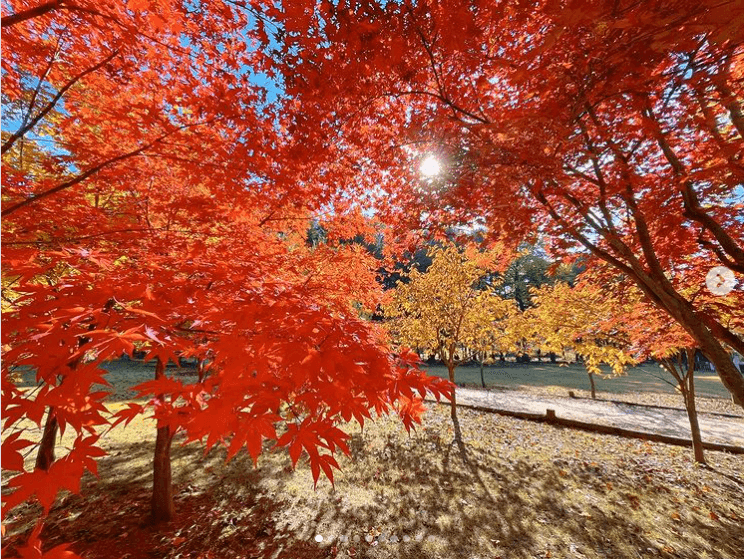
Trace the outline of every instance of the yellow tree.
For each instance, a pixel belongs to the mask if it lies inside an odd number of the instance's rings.
[[[493,254],[481,253],[469,250],[461,251],[455,246],[449,245],[444,247],[431,249],[428,254],[432,259],[432,264],[425,273],[414,269],[407,277],[408,282],[399,284],[390,303],[386,306],[385,311],[392,334],[399,344],[417,348],[438,354],[448,370],[450,382],[455,382],[455,369],[464,359],[466,350],[481,346],[495,332],[495,323],[507,316],[513,303],[502,299],[488,290],[480,288],[480,282],[494,261]],[[454,393],[451,402],[451,415],[455,430],[455,441],[462,441],[456,410],[456,399]]]
[[[484,375],[484,362],[489,361],[487,356],[497,353],[503,355],[510,352],[514,352],[518,350],[525,335],[526,329],[529,325],[526,321],[524,314],[519,309],[516,302],[495,297],[490,300],[494,321],[489,328],[476,331],[464,341],[464,345],[472,351],[479,359],[481,382],[482,388],[486,387]]]
[[[561,282],[533,290],[535,307],[526,312],[527,319],[532,339],[539,344],[542,351],[560,353],[570,348],[582,357],[590,380],[592,398],[596,397],[594,374],[602,374],[599,364],[604,363],[610,365],[615,375],[623,374],[626,366],[635,364],[634,360],[627,350],[629,344],[628,335],[623,329],[618,327],[618,307],[623,303],[616,298],[611,297],[598,285],[590,281],[582,281],[573,287]]]

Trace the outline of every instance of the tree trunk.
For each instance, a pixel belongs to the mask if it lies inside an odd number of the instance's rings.
[[[47,471],[51,466],[55,459],[55,454],[54,452],[58,430],[58,422],[56,415],[55,408],[51,405],[49,409],[36,459],[35,467]],[[70,371],[75,371],[83,356],[81,356],[68,364]],[[90,339],[81,336],[78,340],[78,348],[82,348]],[[96,327],[96,324],[91,324],[88,329],[93,331]],[[61,377],[60,384],[64,382],[64,377]],[[109,303],[103,309],[110,308]]]
[[[683,397],[685,407],[690,425],[694,457],[695,462],[705,464],[703,448],[695,404],[694,382],[695,356],[695,349],[691,348],[687,348],[684,353],[678,353],[676,363],[670,358],[662,359],[660,363],[675,379]],[[687,366],[684,365],[683,355],[686,355]],[[684,374],[684,368],[688,370]]]
[[[48,412],[42,437],[36,459],[35,467],[42,470],[47,471],[56,458],[54,453],[58,428],[58,423],[54,407],[50,406]]]
[[[173,434],[169,425],[157,428],[157,433],[153,464],[154,477],[153,482],[153,490],[151,506],[152,519],[155,523],[171,521],[175,513],[173,498],[171,463],[170,451]],[[164,362],[158,357],[155,373],[156,380],[164,376]],[[159,402],[164,401],[165,396],[161,394],[156,397]]]
[[[645,294],[660,308],[665,311],[695,339],[697,347],[714,366],[719,377],[726,388],[732,395],[734,402],[744,408],[744,377],[736,370],[727,351],[722,345],[723,341],[738,351],[744,348],[744,341],[714,321],[706,321],[705,315],[696,312],[692,304],[675,290],[669,281],[664,276],[652,277],[637,265],[632,268],[634,274],[633,279]]]
[[[205,359],[199,358],[198,357],[197,366],[198,382],[203,383],[205,379],[206,369],[205,363]]]
[[[51,466],[55,459],[55,451],[56,439],[58,431],[58,422],[54,406],[50,406],[48,412],[44,428],[37,455],[35,467],[47,471]],[[76,370],[79,360],[78,360],[69,365],[71,371]],[[81,337],[78,342],[80,348],[87,341]],[[60,384],[64,382],[64,377],[61,377]]]
[[[594,378],[592,372],[588,372],[588,376],[590,381],[591,389],[591,395],[592,399],[596,399],[596,391]]]
[[[483,360],[484,356],[483,356],[480,362],[480,374],[482,386],[482,388],[486,388],[486,386],[484,378],[484,365]]]
[[[455,437],[455,441],[461,444],[462,440],[461,432],[457,415],[456,400],[456,395],[454,390],[453,390],[451,402],[451,416],[453,423]],[[455,383],[455,366],[450,360],[447,364],[450,382]]]
[[[695,462],[702,464],[706,463],[705,459],[695,403],[694,376],[694,350],[687,349],[687,353],[688,361],[687,374],[682,383],[684,400],[687,413],[690,424],[693,447],[694,457]]]
[[[696,331],[691,333],[698,343],[702,352],[715,366],[716,372],[724,385],[731,394],[733,402],[744,408],[744,378],[734,365],[728,353],[722,345],[704,325],[699,324],[692,328]]]
[[[154,475],[152,501],[152,518],[154,522],[166,522],[172,520],[175,512],[173,498],[171,465],[170,452],[172,437],[170,427],[167,426],[158,428],[154,457]]]

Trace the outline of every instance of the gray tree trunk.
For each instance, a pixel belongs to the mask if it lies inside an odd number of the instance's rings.
[[[591,391],[591,395],[592,399],[596,399],[596,391],[594,378],[593,373],[589,372],[588,371],[588,376],[590,381]]]

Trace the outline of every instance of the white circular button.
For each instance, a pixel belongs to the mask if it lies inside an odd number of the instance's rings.
[[[712,294],[722,296],[726,295],[732,291],[736,283],[736,279],[732,270],[723,266],[716,266],[710,270],[706,276],[706,284],[709,290]]]

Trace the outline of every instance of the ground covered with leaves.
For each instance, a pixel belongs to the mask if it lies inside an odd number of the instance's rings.
[[[151,420],[139,420],[110,434],[109,455],[100,461],[100,479],[87,478],[82,494],[58,499],[42,536],[48,546],[73,541],[72,548],[86,558],[268,558],[297,559],[329,557],[409,558],[418,557],[445,558],[740,558],[744,543],[744,481],[741,457],[708,451],[709,469],[692,464],[690,449],[609,436],[595,435],[461,408],[464,446],[454,445],[448,406],[432,405],[417,432],[409,436],[397,420],[383,418],[360,429],[357,424],[350,425],[352,457],[343,459],[334,486],[322,480],[315,491],[308,466],[300,464],[294,472],[287,454],[264,453],[256,470],[247,456],[225,464],[221,450],[204,455],[198,445],[174,446],[173,469],[178,513],[175,522],[155,527],[147,522],[154,430]],[[7,520],[5,543],[21,545],[31,528],[32,505],[18,508]]]

